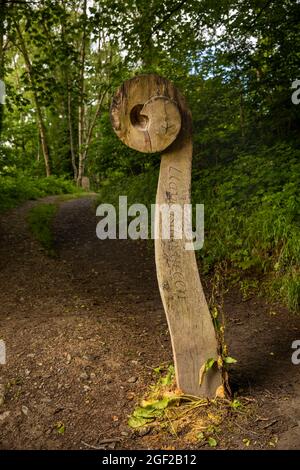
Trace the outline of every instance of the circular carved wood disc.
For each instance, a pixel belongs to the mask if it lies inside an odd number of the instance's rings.
[[[171,98],[167,88],[155,86],[151,87],[147,86],[149,81],[149,76],[144,75],[134,78],[125,82],[115,95],[111,109],[111,118],[113,127],[117,135],[127,146],[144,153],[149,153],[160,152],[164,150],[172,144],[178,135],[181,128],[181,115],[175,100]],[[145,80],[145,84],[140,82]]]

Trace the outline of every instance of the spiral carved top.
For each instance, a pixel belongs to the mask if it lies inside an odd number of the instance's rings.
[[[161,152],[171,145],[179,134],[181,127],[181,114],[177,103],[174,98],[173,94],[174,87],[167,81],[155,75],[141,75],[125,82],[115,95],[111,109],[111,118],[113,127],[117,135],[127,146],[144,153],[157,152]]]

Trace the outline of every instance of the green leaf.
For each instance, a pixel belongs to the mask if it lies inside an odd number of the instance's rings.
[[[221,331],[222,325],[218,318],[213,318],[213,321],[215,328],[218,332]]]
[[[152,406],[158,410],[162,410],[168,407],[170,403],[173,399],[172,397],[165,397],[160,400],[155,401],[152,405]]]
[[[167,386],[172,384],[174,379],[175,374],[175,370],[173,365],[171,365],[168,367],[168,371],[165,377],[163,377],[160,379],[160,383],[164,386]]]
[[[138,407],[134,410],[133,415],[133,416],[137,418],[154,419],[159,416],[161,415],[161,410],[159,410],[156,408],[152,406],[149,406],[144,408],[142,407]]]
[[[208,443],[210,447],[215,447],[217,446],[217,442],[213,437],[209,437],[208,439]]]
[[[57,432],[60,434],[64,434],[65,432],[65,427],[64,423],[60,422],[59,421],[56,425],[57,429]]]
[[[172,403],[181,399],[176,395],[169,395],[171,396],[166,396],[159,400],[146,400],[142,401],[141,405],[137,407],[134,411],[132,415],[129,419],[128,424],[130,427],[135,428],[140,427],[152,422],[157,418],[162,417],[165,409]]]
[[[211,369],[216,362],[216,359],[212,358],[211,358],[207,360],[205,364],[205,370],[206,372]]]
[[[235,399],[231,402],[230,406],[234,409],[236,409],[242,407],[242,406],[241,402],[237,399]]]
[[[229,364],[237,363],[237,360],[229,356],[223,358],[224,363]]]
[[[146,425],[152,421],[154,420],[152,420],[146,419],[142,417],[131,416],[128,421],[128,426],[134,429],[145,426]]]
[[[172,381],[172,379],[170,375],[166,375],[166,376],[161,378],[161,381],[160,381],[163,386],[166,386],[171,385]]]
[[[218,316],[218,311],[216,307],[215,306],[212,312],[212,316],[215,320]]]

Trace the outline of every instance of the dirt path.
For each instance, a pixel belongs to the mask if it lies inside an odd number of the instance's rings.
[[[153,379],[152,367],[172,361],[168,331],[156,283],[154,260],[145,243],[129,241],[99,241],[95,235],[96,220],[93,202],[90,197],[62,202],[54,226],[58,258],[48,258],[28,233],[25,221],[27,210],[37,202],[30,202],[0,218],[0,338],[5,340],[7,348],[7,366],[0,365],[0,384],[5,385],[6,391],[4,404],[0,408],[0,449],[30,448],[35,449],[77,449],[86,447],[84,443],[96,446],[104,439],[116,438],[116,448],[160,448],[165,445],[183,449],[189,445],[179,437],[175,438],[167,434],[145,435],[133,434],[127,426],[127,417],[133,409],[135,401],[147,388]],[[300,368],[291,364],[291,342],[300,338],[300,318],[289,316],[283,308],[266,305],[260,298],[243,302],[235,291],[226,297],[228,339],[231,355],[239,359],[232,373],[233,385],[236,391],[254,400],[256,410],[247,417],[242,426],[231,417],[228,421],[232,424],[219,437],[219,448],[244,448],[243,438],[250,440],[249,448],[270,448],[270,441],[278,448],[300,448]]]

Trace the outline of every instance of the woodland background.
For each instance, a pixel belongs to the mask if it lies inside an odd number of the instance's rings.
[[[193,115],[194,137],[193,180],[192,194],[193,203],[205,203],[205,244],[199,255],[202,271],[208,274],[222,271],[229,283],[238,284],[246,297],[253,290],[280,301],[294,311],[298,309],[300,297],[299,269],[300,247],[299,229],[300,123],[300,106],[292,103],[292,83],[299,77],[300,53],[300,5],[298,0],[181,0],[114,1],[110,0],[52,0],[18,1],[0,0],[0,79],[6,83],[6,102],[0,108],[0,210],[4,211],[26,200],[47,195],[80,191],[83,175],[90,178],[92,188],[103,202],[117,203],[119,194],[128,195],[128,202],[154,203],[160,159],[159,155],[146,155],[135,152],[124,146],[113,133],[109,118],[110,101],[115,90],[123,81],[137,74],[155,72],[173,81],[186,97]]]

